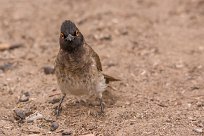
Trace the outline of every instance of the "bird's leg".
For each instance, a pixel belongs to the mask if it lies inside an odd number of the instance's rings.
[[[99,96],[100,108],[101,111],[99,112],[104,113],[104,107],[105,105],[102,98],[102,93],[99,93]]]
[[[105,105],[102,98],[103,97],[99,98],[100,104],[101,113],[104,113],[104,107]]]
[[[66,95],[67,94],[63,94],[63,95],[58,106],[57,107],[56,112],[56,116],[60,116],[59,115],[62,109],[62,106],[61,106]]]

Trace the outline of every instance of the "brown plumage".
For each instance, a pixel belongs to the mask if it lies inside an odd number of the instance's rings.
[[[66,94],[79,95],[77,96],[93,94],[100,98],[101,107],[101,111],[103,111],[102,94],[105,90],[108,83],[112,81],[119,81],[119,80],[110,76],[106,75],[102,73],[102,67],[99,56],[97,54],[85,41],[83,36],[79,30],[75,25],[74,23],[68,20],[67,20],[62,23],[61,28],[61,32],[59,40],[60,42],[60,49],[56,59],[55,67],[55,71],[59,87],[64,95],[58,107],[57,113],[59,114],[59,111],[61,107],[61,104]]]
[[[89,48],[90,48],[93,55],[92,56],[96,62],[96,64],[98,71],[102,71],[102,67],[100,59],[97,53],[89,46]],[[103,75],[105,79],[106,84],[110,83],[108,82],[116,81],[120,81],[120,80],[105,74],[103,74]]]

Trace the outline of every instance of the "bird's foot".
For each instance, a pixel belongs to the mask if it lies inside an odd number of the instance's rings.
[[[62,107],[59,105],[58,105],[55,110],[55,115],[58,116],[59,116],[62,110]]]

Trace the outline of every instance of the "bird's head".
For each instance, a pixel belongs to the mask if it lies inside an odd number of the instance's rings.
[[[83,46],[84,42],[84,38],[80,31],[79,30],[74,23],[69,20],[65,20],[62,24],[61,27],[61,31],[59,40],[60,44],[60,47],[62,50],[70,52],[70,53],[75,51],[79,49],[79,48]]]

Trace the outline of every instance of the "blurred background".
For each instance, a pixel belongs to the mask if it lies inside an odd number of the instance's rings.
[[[136,135],[200,135],[204,133],[204,38],[204,0],[179,0],[175,1],[169,0],[105,0],[101,1],[95,0],[29,0],[0,0],[0,117],[0,135],[60,135],[64,132],[68,132],[73,135],[115,135],[119,136]],[[106,105],[105,116],[95,116],[94,112],[98,110],[98,106],[78,104],[78,105],[73,104],[74,98],[68,96],[63,107],[64,110],[57,121],[53,114],[54,108],[61,95],[53,71],[53,67],[54,61],[59,49],[59,40],[60,26],[63,21],[69,19],[76,23],[78,27],[83,34],[88,44],[99,54],[103,66],[104,72],[122,79],[122,82],[113,83],[104,96]],[[43,119],[35,120],[34,123],[19,123],[19,120],[24,120],[28,114],[39,112]],[[59,128],[55,131],[50,131],[50,124],[49,120],[58,122]]]

